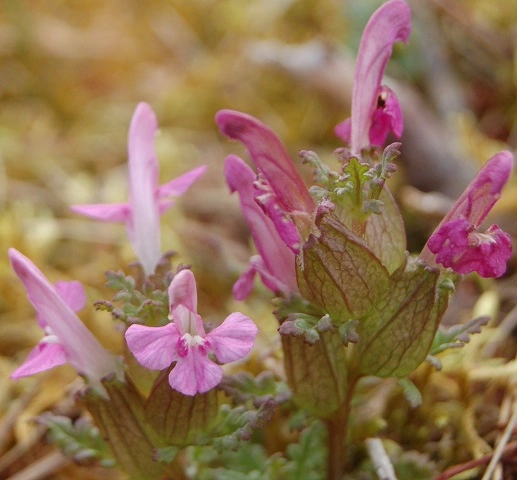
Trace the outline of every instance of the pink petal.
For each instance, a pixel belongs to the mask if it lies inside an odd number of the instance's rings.
[[[220,110],[216,116],[216,121],[221,132],[230,138],[239,140],[245,144],[256,166],[265,176],[279,200],[285,212],[298,212],[312,213],[315,209],[314,203],[303,180],[297,171],[292,160],[287,153],[284,147],[272,130],[264,124],[253,117],[239,112],[228,110]]]
[[[161,199],[160,201],[159,199],[159,209],[160,215],[161,215],[171,208],[171,207],[175,205],[176,202],[174,200],[170,199],[165,200]]]
[[[289,247],[295,254],[299,253],[301,242],[297,228],[292,219],[282,207],[277,197],[272,190],[267,180],[263,178],[256,181],[254,185],[256,189],[255,198],[256,202],[260,205],[267,217],[270,218],[279,236],[288,248]]]
[[[80,281],[59,281],[55,283],[56,291],[69,307],[75,312],[82,310],[85,306],[87,301],[86,293]]]
[[[255,175],[252,169],[237,156],[231,155],[226,158],[225,165],[225,177],[232,192],[238,191],[242,211],[250,230],[264,267],[262,271],[267,271],[271,277],[276,279],[275,285],[276,291],[282,291],[286,296],[298,291],[295,266],[295,255],[281,238],[274,223],[257,204],[253,185],[255,180]],[[253,282],[253,276],[250,272],[246,277],[243,273],[242,294],[244,295],[247,287]],[[282,284],[282,289],[277,288],[278,284]],[[299,238],[296,231],[296,237],[299,245]],[[266,286],[271,287],[266,282]]]
[[[234,298],[238,301],[244,301],[251,293],[253,289],[254,283],[254,279],[256,272],[255,266],[252,262],[248,267],[240,276],[233,286],[232,291]]]
[[[73,311],[77,312],[83,309],[87,302],[86,294],[82,285],[79,281],[57,281],[54,286],[58,294]],[[38,324],[43,330],[49,324],[38,312],[37,317]]]
[[[293,263],[291,272],[294,278],[294,286],[290,286],[283,283],[281,278],[274,276],[266,266],[261,256],[256,255],[250,258],[250,266],[252,266],[259,275],[263,284],[275,294],[282,294],[287,298],[292,294],[298,292],[298,289],[296,283],[295,268]]]
[[[251,257],[248,268],[243,272],[235,283],[232,290],[234,298],[238,301],[243,301],[250,295],[253,289],[255,274],[259,274],[263,284],[275,294],[281,294],[288,298],[291,294],[296,292],[298,290],[290,288],[280,281],[277,277],[273,276],[269,270],[265,265],[261,257],[257,255]]]
[[[441,228],[457,219],[461,219],[467,223],[471,229],[477,229],[501,195],[501,191],[511,175],[513,166],[513,155],[508,151],[502,151],[489,159],[460,197],[453,207],[440,223],[420,254],[420,258],[429,263],[433,262],[431,247],[436,251],[439,249],[433,245],[439,242],[444,232],[448,232],[451,227]]]
[[[156,117],[150,106],[145,103],[140,103],[136,109],[131,122],[128,139],[129,189],[130,202],[132,213],[131,221],[128,225],[128,230],[137,256],[147,275],[152,274],[161,257],[160,234],[160,219],[159,202],[157,194],[158,182],[158,162],[154,144],[154,139],[158,126]]]
[[[240,313],[236,312],[227,317],[223,323],[206,335],[218,360],[222,363],[229,363],[240,359],[246,356],[250,351],[253,345],[258,329],[252,320]]]
[[[68,360],[65,351],[61,345],[56,343],[46,343],[42,342],[37,345],[29,354],[24,363],[13,372],[9,378],[16,379],[29,376],[66,364]]]
[[[149,369],[154,370],[162,370],[170,366],[176,358],[176,345],[180,335],[176,327],[173,322],[161,327],[151,327],[134,324],[127,329],[125,336],[128,347],[140,364]]]
[[[495,225],[491,226],[485,233],[481,235],[474,231],[469,221],[463,218],[458,218],[445,223],[429,238],[428,245],[429,250],[436,254],[436,262],[461,274],[466,274],[476,271],[483,277],[488,278],[498,277],[504,274],[506,270],[506,264],[511,255],[512,249],[510,236]]]
[[[349,117],[335,126],[334,131],[335,135],[342,140],[345,144],[350,145],[351,139],[351,120]]]
[[[475,227],[479,226],[486,217],[493,206],[500,197],[502,189],[507,182],[511,175],[513,164],[513,155],[508,151],[502,151],[489,159],[473,180],[465,190],[449,213],[443,218],[442,223],[448,222],[451,219],[461,217],[465,218]]]
[[[70,207],[70,210],[78,214],[101,221],[126,223],[130,215],[130,206],[126,203],[114,204],[96,204],[74,205]]]
[[[207,166],[203,165],[184,174],[171,181],[164,184],[159,187],[157,193],[159,198],[162,199],[171,196],[175,196],[175,197],[183,195],[199,177],[205,173]]]
[[[402,135],[403,127],[403,119],[402,110],[397,97],[392,90],[385,86],[381,86],[379,90],[379,103],[372,116],[372,123],[370,128],[369,137],[371,145],[376,146],[382,146],[384,143],[388,134],[392,131],[398,139]],[[382,98],[382,104],[380,101]]]
[[[193,312],[187,308],[182,304],[180,304],[170,311],[174,321],[174,322],[181,336],[185,335],[187,332],[191,335],[197,335],[203,338],[206,336],[202,319],[197,313]]]
[[[351,149],[354,154],[360,154],[362,148],[370,146],[370,132],[372,117],[377,106],[379,89],[386,66],[392,52],[393,44],[399,41],[406,42],[411,31],[410,9],[404,0],[390,0],[384,4],[373,14],[364,30],[357,57],[352,98],[351,121]]]
[[[185,395],[193,396],[197,393],[204,393],[218,385],[222,378],[223,374],[222,368],[218,365],[209,360],[206,354],[196,347],[191,347],[185,357],[179,358],[176,365],[169,375],[169,382],[171,387],[176,390]]]
[[[174,308],[179,305],[183,305],[192,312],[197,312],[197,289],[194,275],[191,270],[185,269],[176,274],[170,284],[168,289],[169,301],[169,308],[171,313]]]
[[[92,380],[96,381],[113,372],[117,371],[118,367],[115,358],[104,349],[93,335],[58,294],[54,286],[46,279],[42,273],[30,260],[12,247],[9,251],[9,256],[12,268],[25,286],[28,298],[38,313],[45,321],[59,341],[67,355],[68,361],[75,369],[84,374]]]

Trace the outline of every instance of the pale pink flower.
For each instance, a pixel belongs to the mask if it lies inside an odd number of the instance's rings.
[[[177,362],[169,375],[169,382],[172,388],[186,395],[192,396],[198,393],[203,393],[215,387],[220,381],[223,375],[222,368],[209,358],[210,353],[214,355],[216,360],[221,363],[233,362],[246,356],[250,351],[257,333],[257,328],[252,320],[240,313],[233,313],[225,319],[223,323],[207,334],[205,331],[202,319],[197,313],[197,290],[194,276],[190,270],[182,270],[173,279],[168,289],[170,313],[173,322],[161,327],[150,327],[134,324],[129,327],[125,335],[128,347],[140,364],[152,370],[164,370],[174,362]]]
[[[403,119],[400,104],[394,92],[388,87],[381,85],[383,75],[388,61],[392,53],[393,44],[399,41],[407,42],[411,29],[410,9],[404,0],[390,0],[377,9],[370,19],[364,30],[357,57],[352,96],[351,117],[338,125],[335,130],[337,135],[349,144],[353,154],[360,155],[362,149],[371,146],[382,146],[388,134],[391,130],[397,137],[401,136],[403,128]]]
[[[15,379],[36,374],[54,367],[68,363],[80,373],[94,383],[98,383],[102,378],[113,372],[117,372],[119,368],[114,356],[105,350],[94,336],[81,321],[73,311],[80,309],[84,306],[86,299],[83,288],[79,282],[59,282],[55,286],[50,283],[39,269],[26,257],[12,247],[9,251],[10,261],[13,269],[24,285],[29,300],[37,312],[38,323],[45,333],[45,337],[40,342],[31,352],[25,362],[11,374],[11,378]]]
[[[502,189],[511,175],[513,164],[513,155],[507,151],[503,151],[491,158],[480,171],[436,229],[429,239],[420,256],[424,261],[432,262],[431,252],[436,254],[435,262],[445,267],[449,267],[458,273],[465,274],[476,271],[483,277],[498,277],[504,274],[507,261],[511,255],[512,249],[510,236],[496,225],[492,225],[483,233],[477,230],[495,203],[500,197]]]
[[[243,273],[235,284],[233,290],[234,297],[238,300],[244,300],[252,291],[255,274],[259,274],[264,285],[276,294],[280,294],[287,298],[293,293],[299,292],[296,279],[295,255],[286,245],[279,235],[273,221],[266,215],[261,207],[256,202],[256,191],[254,185],[257,176],[252,169],[241,159],[233,154],[226,158],[225,165],[225,176],[231,191],[238,193],[243,214],[248,225],[259,255],[251,257],[248,269]]]
[[[128,140],[129,192],[129,202],[117,204],[101,204],[75,205],[71,207],[72,211],[101,221],[126,223],[129,238],[147,276],[152,274],[162,254],[160,236],[160,216],[175,203],[171,198],[184,194],[197,178],[204,173],[206,167],[202,166],[192,170],[181,176],[161,186],[158,185],[159,170],[157,157],[154,145],[154,139],[158,126],[156,117],[150,106],[145,103],[140,103],[135,110],[130,126]]]

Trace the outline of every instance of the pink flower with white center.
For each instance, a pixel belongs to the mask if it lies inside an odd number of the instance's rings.
[[[253,287],[254,276],[257,272],[266,286],[276,294],[280,294],[287,298],[293,293],[298,292],[295,263],[295,255],[282,240],[275,227],[275,223],[265,214],[263,210],[256,202],[254,183],[256,178],[254,171],[241,159],[233,154],[225,159],[225,176],[231,191],[238,193],[242,211],[247,223],[259,254],[251,258],[249,268],[243,273],[235,284],[233,290],[234,297],[238,300],[245,300],[249,295]]]
[[[105,350],[94,336],[79,319],[73,310],[81,309],[84,305],[86,300],[83,288],[79,282],[58,282],[55,287],[49,282],[38,268],[26,257],[15,249],[11,248],[8,252],[12,267],[26,288],[28,298],[36,310],[38,317],[38,324],[45,331],[45,336],[31,352],[25,362],[11,374],[11,378],[16,379],[45,371],[59,365],[69,364],[95,384],[99,383],[102,378],[113,372],[118,372],[119,368],[115,357]]]
[[[397,137],[401,136],[403,129],[403,119],[400,104],[394,92],[388,87],[381,85],[382,78],[388,61],[392,53],[393,44],[399,41],[407,42],[411,29],[410,8],[404,0],[390,0],[377,9],[370,19],[364,30],[357,57],[352,96],[351,118],[337,125],[335,129],[336,135],[349,144],[353,155],[360,155],[362,149],[383,144],[389,132],[392,131]]]
[[[496,225],[492,225],[483,233],[477,230],[495,203],[500,197],[502,189],[510,177],[513,166],[513,155],[507,151],[503,151],[491,158],[480,171],[436,229],[429,239],[420,256],[425,261],[429,263],[433,261],[431,252],[436,254],[435,262],[464,275],[475,271],[485,278],[496,277],[503,275],[506,269],[506,263],[511,255],[512,249],[510,236]]]
[[[316,207],[303,180],[297,171],[294,164],[279,139],[270,128],[252,116],[243,113],[230,110],[221,110],[216,115],[216,122],[221,132],[231,139],[239,140],[246,146],[257,169],[263,178],[260,182],[260,191],[255,194],[255,198],[273,222],[278,233],[287,246],[296,254],[300,248],[300,237],[297,231],[298,224],[304,223],[314,212]]]
[[[73,212],[103,221],[126,223],[128,236],[147,276],[152,274],[162,255],[160,236],[160,215],[169,209],[174,203],[171,197],[179,196],[185,193],[188,189],[206,170],[206,166],[199,167],[161,186],[158,185],[159,170],[157,157],[154,145],[154,139],[158,126],[156,117],[150,106],[145,103],[140,103],[135,110],[130,126],[128,140],[129,192],[129,202],[117,204],[103,204],[75,205],[70,208]]]
[[[185,395],[193,396],[197,393],[204,393],[218,385],[223,375],[222,368],[208,357],[212,352],[219,363],[230,363],[243,358],[251,351],[258,329],[252,320],[240,313],[233,313],[225,319],[223,323],[207,334],[204,329],[203,322],[197,311],[197,292],[194,274],[189,270],[182,270],[173,279],[168,289],[170,312],[173,322],[161,327],[150,327],[134,324],[129,327],[125,335],[128,347],[140,364],[149,369],[156,370],[164,370],[174,362],[176,363],[169,376],[169,382],[172,388]]]

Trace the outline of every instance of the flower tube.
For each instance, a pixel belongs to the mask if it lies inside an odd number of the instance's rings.
[[[150,106],[145,103],[140,103],[136,109],[131,122],[128,139],[129,193],[129,203],[105,204],[75,205],[70,209],[79,214],[102,221],[126,223],[128,235],[138,258],[142,265],[146,275],[152,274],[162,255],[160,236],[160,216],[174,204],[170,197],[179,196],[185,193],[188,189],[206,170],[205,166],[198,167],[175,179],[161,186],[158,185],[159,170],[157,157],[154,145],[154,139],[158,126],[156,117]]]

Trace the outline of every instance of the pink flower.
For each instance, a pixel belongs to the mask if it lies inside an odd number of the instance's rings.
[[[176,363],[169,376],[169,382],[172,388],[186,395],[192,396],[198,393],[203,393],[215,387],[221,380],[223,373],[222,368],[208,357],[212,352],[219,363],[233,362],[246,356],[251,349],[258,329],[251,319],[239,313],[233,313],[225,319],[223,323],[207,334],[205,332],[202,319],[197,313],[197,290],[194,276],[190,270],[183,270],[174,277],[169,287],[169,302],[170,312],[173,322],[161,327],[150,327],[134,324],[129,327],[125,335],[128,346],[135,357],[144,367],[154,370],[164,370],[174,362]]]
[[[221,132],[230,138],[239,140],[245,144],[259,172],[263,177],[258,185],[261,191],[256,194],[255,198],[274,223],[277,231],[280,236],[293,252],[298,253],[300,246],[300,238],[295,225],[314,212],[316,207],[303,180],[297,171],[291,159],[280,141],[270,128],[250,115],[230,110],[220,110],[216,116],[216,121]]]
[[[352,98],[351,118],[346,120],[337,126],[335,130],[337,135],[350,145],[353,154],[360,155],[362,149],[367,148],[371,145],[379,146],[383,144],[389,132],[393,131],[397,138],[401,136],[403,128],[403,119],[400,104],[394,92],[387,87],[380,84],[388,61],[392,53],[393,44],[400,40],[406,43],[411,31],[410,9],[404,0],[390,0],[384,4],[373,14],[364,30],[357,57]]]
[[[432,258],[430,252],[436,254],[436,262],[461,274],[465,274],[475,271],[484,277],[498,277],[504,274],[512,249],[510,236],[496,225],[492,225],[483,234],[477,230],[495,203],[500,197],[502,189],[511,175],[513,163],[513,155],[507,151],[503,151],[491,158],[480,171],[458,200],[452,209],[446,216],[429,239],[420,256],[423,260],[430,262]]]
[[[251,293],[255,273],[259,274],[264,284],[273,292],[288,297],[293,293],[298,292],[295,264],[295,255],[282,240],[277,231],[274,223],[257,203],[255,198],[256,192],[254,186],[256,176],[253,170],[241,159],[233,154],[226,158],[225,165],[225,176],[231,191],[238,193],[242,210],[259,254],[251,258],[249,268],[243,273],[235,284],[233,290],[234,297],[238,300],[244,300]]]
[[[75,205],[71,207],[72,211],[102,221],[121,222],[126,224],[128,235],[138,258],[144,269],[146,276],[152,274],[158,262],[162,255],[160,237],[160,216],[174,204],[170,197],[183,195],[197,178],[204,173],[206,166],[201,166],[161,186],[157,186],[159,173],[157,157],[154,146],[154,139],[158,126],[156,117],[150,106],[145,103],[140,103],[137,107],[132,119],[128,137],[129,175],[129,202],[118,204],[105,204]]]
[[[114,356],[105,350],[72,310],[82,309],[86,300],[83,288],[79,282],[60,282],[53,286],[30,260],[12,247],[8,253],[12,267],[26,288],[28,298],[38,313],[38,323],[45,332],[45,336],[31,352],[25,362],[11,374],[11,378],[16,379],[34,374],[68,363],[92,382],[97,383],[104,377],[113,372],[118,372],[118,366]]]

